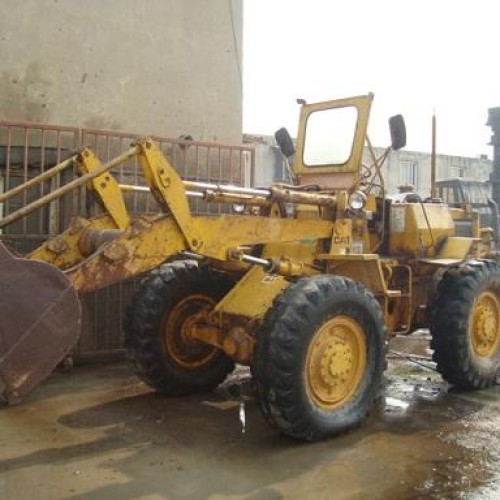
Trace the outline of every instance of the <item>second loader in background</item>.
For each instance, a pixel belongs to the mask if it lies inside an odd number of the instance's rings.
[[[471,236],[470,221],[476,215],[482,228],[490,228],[495,242],[495,246],[497,250],[500,248],[500,218],[498,204],[488,195],[487,182],[473,179],[461,178],[451,178],[436,181],[437,194],[448,206],[462,209],[467,216],[463,224],[458,220],[456,224],[460,235]]]

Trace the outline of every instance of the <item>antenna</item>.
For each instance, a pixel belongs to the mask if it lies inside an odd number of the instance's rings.
[[[436,118],[435,109],[434,107],[432,118],[432,139],[431,162],[431,191],[430,195],[432,199],[437,197],[436,186],[435,184],[436,180]]]

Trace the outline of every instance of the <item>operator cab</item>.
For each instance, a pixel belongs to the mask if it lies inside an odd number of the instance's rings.
[[[370,142],[367,136],[367,129],[373,94],[312,104],[302,103],[296,147],[286,129],[281,129],[274,134],[278,144],[285,157],[289,160],[293,159],[293,172],[298,186],[315,184],[325,189],[337,189],[352,190],[353,186],[359,184],[361,164],[365,143],[371,148]],[[406,130],[402,115],[397,115],[390,118],[389,123],[392,144],[389,150],[398,150],[406,145]],[[382,158],[382,164],[389,151]]]

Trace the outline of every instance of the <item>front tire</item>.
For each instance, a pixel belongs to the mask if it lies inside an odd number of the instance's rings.
[[[291,437],[311,441],[321,439],[342,432],[359,424],[368,414],[379,391],[384,367],[385,328],[380,307],[375,297],[361,284],[347,278],[331,276],[319,276],[310,278],[304,278],[291,285],[279,296],[265,317],[263,325],[258,333],[253,370],[259,391],[262,411],[269,423]]]
[[[210,345],[191,340],[184,334],[194,316],[203,310],[209,311],[233,286],[233,280],[226,275],[207,267],[199,267],[195,261],[177,261],[162,266],[152,271],[141,286],[127,310],[124,324],[125,342],[129,356],[135,367],[138,377],[155,390],[169,396],[177,396],[211,390],[218,386],[234,368],[234,363],[219,349]]]
[[[438,370],[446,381],[462,389],[482,389],[494,385],[500,372],[500,265],[492,261],[471,260],[463,265],[446,271],[438,286],[437,294],[431,310],[431,327],[432,341],[431,346],[434,350],[433,358],[437,365]]]

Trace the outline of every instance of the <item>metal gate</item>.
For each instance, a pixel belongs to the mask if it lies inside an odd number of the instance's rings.
[[[125,151],[138,136],[134,134],[110,131],[18,122],[0,121],[0,192],[10,189],[69,157],[76,150],[88,146],[105,162]],[[176,139],[155,137],[165,155],[184,179],[208,182],[251,186],[253,182],[255,157],[253,148],[196,141],[185,138]],[[137,283],[137,279],[120,283],[97,292],[82,295],[83,317],[83,329],[81,338],[74,352],[77,357],[106,354],[123,349],[122,320],[125,308]],[[74,215],[90,217],[99,213],[100,207],[94,201],[91,194],[82,189],[68,194],[0,231],[0,239],[14,252],[22,255],[30,252],[50,236],[62,232],[68,225]],[[7,215],[56,188],[72,180],[76,175],[75,171],[67,170],[55,176],[49,181],[26,191],[0,205],[0,217]],[[128,210],[132,213],[157,212],[159,208],[151,194],[143,192],[125,192],[125,198]],[[145,181],[135,158],[112,172],[122,184],[145,185]],[[226,207],[219,205],[207,204],[198,199],[190,201],[194,213],[222,212]]]

